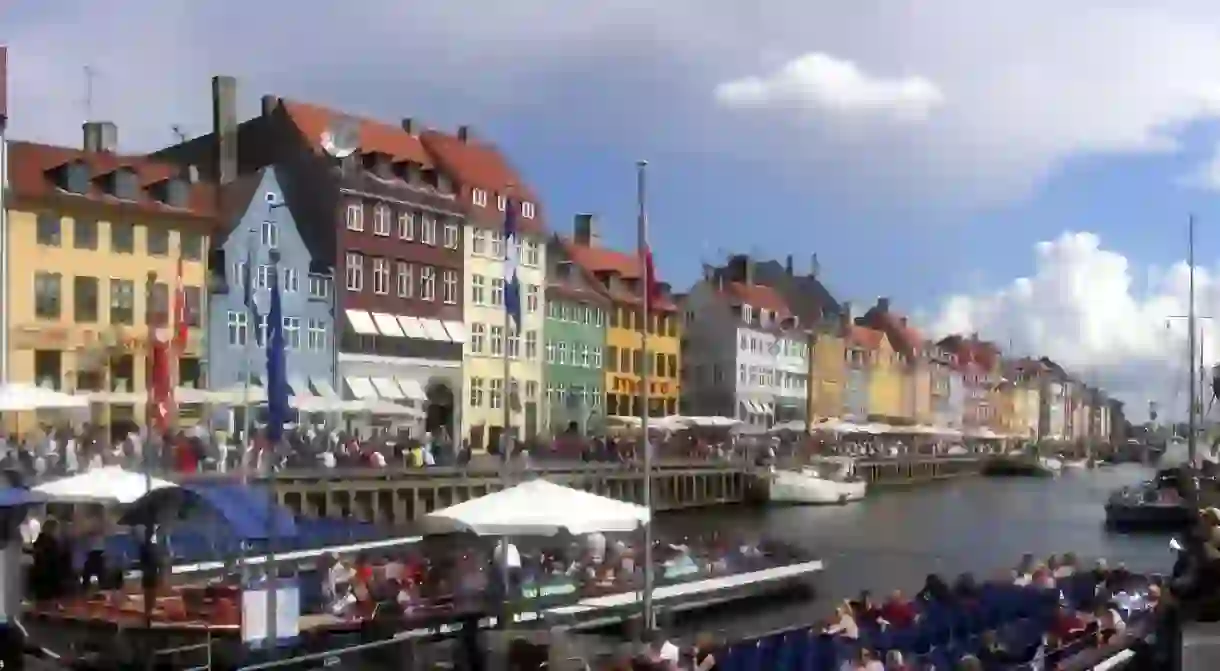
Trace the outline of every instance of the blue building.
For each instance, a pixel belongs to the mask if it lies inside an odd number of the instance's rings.
[[[966,389],[962,373],[958,370],[956,357],[950,352],[936,345],[929,353],[932,394],[932,410],[936,426],[948,428],[959,429],[963,427],[966,397]]]
[[[262,385],[265,377],[265,349],[272,269],[270,253],[273,249],[280,253],[279,270],[288,379],[293,395],[336,397],[332,276],[313,263],[290,208],[286,206],[274,167],[268,167],[244,177],[226,188],[226,210],[235,219],[218,252],[213,252],[208,328],[208,383],[210,389],[224,389],[243,383],[247,348],[251,351],[252,382]],[[244,304],[243,279],[248,258],[255,264],[250,275],[262,317],[256,325]]]

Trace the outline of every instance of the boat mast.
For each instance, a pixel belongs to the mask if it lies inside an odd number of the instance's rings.
[[[1198,390],[1195,379],[1196,371],[1196,335],[1197,319],[1195,305],[1195,217],[1191,215],[1188,222],[1188,257],[1189,277],[1188,286],[1188,365],[1189,377],[1188,420],[1187,424],[1188,432],[1187,442],[1189,462],[1192,468],[1197,468],[1197,439],[1196,408],[1198,401]],[[1197,492],[1193,492],[1195,496],[1197,504]]]

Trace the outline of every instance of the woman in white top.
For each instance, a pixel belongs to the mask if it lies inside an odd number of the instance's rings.
[[[835,635],[854,640],[859,639],[859,627],[851,613],[850,605],[842,605],[836,609],[834,621],[824,629],[823,633],[831,635]]]

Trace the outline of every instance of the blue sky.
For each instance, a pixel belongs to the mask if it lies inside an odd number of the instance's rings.
[[[1220,6],[1200,0],[1059,3],[1035,0],[1010,6],[954,0],[857,0],[851,3],[710,0],[576,5],[558,0],[409,3],[369,0],[354,6],[312,0],[254,3],[233,0],[95,3],[18,1],[0,8],[0,40],[9,44],[13,135],[29,139],[76,144],[86,115],[117,122],[125,150],[149,149],[172,141],[171,125],[202,134],[209,126],[208,77],[219,72],[238,76],[245,113],[254,114],[260,94],[273,93],[390,121],[409,115],[441,129],[469,123],[503,147],[543,195],[552,228],[567,231],[574,212],[599,213],[605,237],[618,247],[633,245],[634,161],[650,160],[653,241],[666,277],[682,288],[696,277],[700,263],[737,250],[778,258],[792,253],[801,269],[815,252],[835,294],[863,305],[884,294],[932,331],[977,330],[1023,353],[1048,353],[1143,405],[1150,370],[1172,377],[1182,333],[1165,329],[1164,316],[1184,310],[1184,221],[1192,211],[1200,218],[1199,264],[1213,270],[1220,261],[1220,168],[1210,172],[1220,135]],[[1220,315],[1220,298],[1203,272],[1201,309]],[[95,71],[91,104],[85,105],[85,66]]]

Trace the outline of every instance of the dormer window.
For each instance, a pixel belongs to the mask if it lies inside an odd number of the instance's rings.
[[[172,207],[181,208],[187,207],[188,193],[189,189],[187,183],[179,179],[171,179],[165,186],[165,200],[166,204]]]
[[[501,212],[506,211],[507,205],[507,197],[503,195],[497,195],[497,210]]]
[[[484,207],[487,205],[488,199],[488,194],[486,190],[477,188],[473,188],[471,194],[471,199],[473,204],[477,206]]]
[[[771,320],[771,316],[769,311],[765,309],[759,309],[759,318],[760,326],[767,329],[770,325]]]
[[[73,193],[80,194],[86,194],[89,190],[89,168],[84,162],[75,162],[65,166],[62,186],[67,190]]]
[[[120,168],[111,174],[111,193],[114,197],[125,200],[135,200],[137,196],[138,186],[138,178],[135,172],[128,169]]]
[[[527,201],[521,202],[521,214],[523,218],[529,219],[533,219],[535,215],[535,208],[533,203]]]
[[[746,324],[753,324],[753,311],[751,306],[747,304],[743,304],[741,307],[741,311],[742,319]]]

